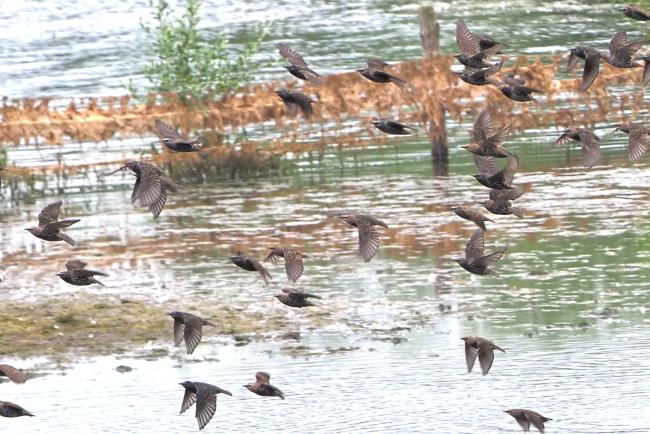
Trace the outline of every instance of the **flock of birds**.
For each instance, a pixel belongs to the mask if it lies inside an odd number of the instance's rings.
[[[489,190],[489,198],[481,205],[493,214],[523,217],[524,212],[511,204],[523,195],[523,190],[512,184],[520,159],[502,145],[511,132],[510,124],[494,129],[489,111],[483,109],[475,119],[472,131],[472,142],[463,147],[472,154],[479,173],[473,177]],[[517,102],[536,102],[531,94],[540,92],[515,77],[504,77],[503,83],[494,78],[505,61],[505,57],[493,64],[489,60],[500,53],[504,45],[485,35],[472,33],[461,19],[456,25],[456,40],[461,53],[454,56],[465,68],[456,75],[465,82],[475,86],[497,85],[505,96]],[[580,58],[585,61],[581,90],[586,91],[597,78],[600,60],[618,68],[641,67],[635,60],[645,60],[642,84],[650,83],[650,56],[632,59],[645,41],[629,42],[625,31],[616,32],[609,45],[609,54],[585,47],[570,48],[568,70],[572,70]],[[177,193],[183,188],[158,168],[149,162],[128,161],[125,165],[105,176],[128,169],[136,176],[131,201],[149,209],[155,219],[159,216],[165,204],[168,192]],[[464,270],[477,275],[498,275],[491,267],[505,255],[506,247],[486,255],[484,246],[485,222],[494,222],[478,209],[464,204],[450,208],[460,217],[476,224],[478,228],[466,245],[464,258],[454,259]],[[217,394],[233,395],[229,391],[204,382],[185,381],[179,384],[185,389],[180,412],[184,412],[196,403],[196,417],[201,431],[215,414]],[[368,214],[352,212],[333,214],[358,231],[359,255],[367,263],[376,255],[380,245],[378,226],[387,228],[386,223]],[[46,241],[63,241],[74,247],[75,241],[63,230],[81,221],[77,219],[59,219],[62,201],[48,204],[38,215],[38,225],[25,229],[36,237]],[[184,341],[187,354],[192,354],[202,339],[203,326],[215,326],[208,320],[186,312],[172,311],[174,344],[178,346]],[[478,357],[483,375],[488,375],[494,360],[494,350],[505,351],[489,340],[478,336],[463,336],[467,369],[470,373]],[[589,129],[570,127],[555,142],[560,145],[572,140],[581,142],[584,166],[591,169],[601,158],[597,136]],[[264,261],[273,262],[282,258],[288,281],[295,283],[303,274],[306,255],[296,248],[277,246],[271,248]],[[163,144],[173,152],[196,152],[202,149],[201,140],[189,140],[178,133],[176,129],[159,120],[154,120]],[[279,53],[291,64],[285,68],[295,77],[316,84],[323,83],[323,77],[311,69],[299,53],[286,44],[279,44]],[[65,264],[66,270],[57,275],[67,283],[77,285],[103,284],[94,277],[107,275],[103,272],[86,269],[86,262],[71,259]],[[616,129],[629,134],[629,159],[635,163],[647,152],[650,129],[631,123],[617,125]],[[366,68],[356,70],[365,78],[376,83],[391,83],[404,90],[409,85],[406,81],[387,72],[388,64],[378,59],[369,59]],[[308,119],[312,114],[312,99],[303,92],[282,89],[275,92],[294,114],[298,107]],[[552,420],[530,409],[511,409],[504,411],[513,417],[526,432],[531,425],[541,432],[545,429],[544,423]],[[321,299],[318,295],[303,293],[285,287],[275,297],[286,306],[297,308],[317,306],[308,299]],[[270,374],[258,371],[253,382],[243,386],[257,395],[284,398],[284,394],[270,383]],[[258,260],[239,251],[229,259],[245,271],[258,272],[267,285],[272,276]],[[412,134],[415,128],[393,120],[378,118],[373,121],[374,126],[387,134],[400,135]],[[0,417],[34,416],[31,412],[14,403],[0,401]],[[17,383],[24,383],[29,377],[18,369],[8,365],[0,365],[0,374]],[[629,5],[620,10],[634,20],[650,20],[650,13],[636,6]],[[496,164],[501,158],[507,161],[500,171]]]

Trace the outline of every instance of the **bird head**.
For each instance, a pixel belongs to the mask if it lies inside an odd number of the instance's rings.
[[[254,385],[250,383],[242,386],[246,388],[249,390],[251,390],[253,386]]]
[[[460,206],[456,205],[452,205],[454,206],[449,206],[448,210],[455,212],[459,210],[460,210]]]
[[[34,232],[35,232],[37,228],[35,227],[28,227],[30,228],[26,228],[24,229],[30,232],[30,233],[34,234]]]
[[[56,273],[57,276],[62,277],[65,275],[65,272],[59,272],[61,273]]]
[[[480,180],[482,176],[483,175],[477,174],[471,176],[477,180]]]
[[[452,259],[455,263],[456,262],[459,264],[463,262],[465,260],[462,258],[454,258]]]
[[[282,98],[285,98],[289,96],[289,91],[285,89],[278,89],[280,90],[276,90],[275,93]]]
[[[189,390],[195,389],[195,385],[190,381],[185,381],[178,384],[182,385],[185,389],[191,389]]]
[[[511,408],[511,410],[506,410],[502,412],[504,412],[512,416],[514,416],[514,412]]]
[[[168,315],[175,319],[181,317],[180,312],[176,311],[172,311],[167,313]]]
[[[460,339],[464,341],[467,341],[468,337],[461,337]]]
[[[613,126],[617,127],[611,132],[614,133],[618,131],[623,131],[624,133],[624,125],[622,124],[616,124]]]
[[[368,72],[368,68],[362,68],[360,69],[355,69],[355,71],[361,74],[367,73]]]
[[[273,297],[279,299],[282,297],[282,294],[278,294]]]

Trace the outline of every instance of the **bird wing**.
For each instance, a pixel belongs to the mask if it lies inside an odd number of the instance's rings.
[[[482,147],[489,148],[495,148],[501,145],[503,142],[511,132],[511,126],[512,125],[508,124],[493,135],[489,136],[481,145]]]
[[[60,221],[54,221],[43,226],[43,233],[56,233],[59,229],[63,228],[68,227],[80,221],[79,219],[68,219]]]
[[[585,130],[578,133],[581,140],[581,146],[582,150],[583,162],[584,167],[589,168],[593,167],[601,158],[601,153],[599,144],[597,136],[590,131]]]
[[[152,205],[158,201],[162,192],[162,185],[159,170],[153,166],[145,165],[141,165],[140,169],[141,171],[139,178],[139,188],[134,192],[141,206],[148,207]]]
[[[468,372],[471,372],[473,368],[478,352],[478,349],[475,348],[467,343],[465,343],[465,355]]]
[[[650,82],[650,59],[644,59],[644,68],[642,78],[642,86],[647,86]]]
[[[178,346],[183,341],[185,330],[185,326],[181,320],[176,318],[174,318],[174,342],[175,346]]]
[[[267,284],[268,286],[268,279],[272,278],[270,274],[260,262],[253,258],[247,257],[249,261],[258,272],[259,272],[263,279],[266,285]]]
[[[313,113],[313,109],[311,105],[313,101],[310,97],[302,93],[298,92],[294,92],[293,94],[295,102],[301,109],[307,118],[310,118]]]
[[[166,188],[163,186],[160,191],[160,193],[157,200],[149,206],[149,210],[152,214],[155,220],[159,216],[166,202],[167,193],[166,192]]]
[[[461,53],[471,56],[477,54],[480,50],[479,42],[469,30],[462,19],[458,19],[456,26],[456,40]]]
[[[514,156],[509,157],[506,166],[498,174],[503,178],[503,182],[508,186],[512,184],[515,174],[519,166],[519,162],[518,157],[513,155]]]
[[[384,71],[387,66],[389,66],[388,64],[380,59],[376,58],[371,58],[367,60],[367,63],[368,67],[372,69]]]
[[[618,62],[624,62],[630,60],[633,55],[640,49],[645,41],[636,41],[628,44],[618,49],[614,57]]]
[[[88,278],[92,277],[96,275],[105,276],[109,276],[105,273],[101,272],[92,270],[82,269],[73,269],[75,270],[71,270],[72,274],[81,278]]]
[[[295,283],[300,277],[304,271],[304,267],[302,259],[302,255],[297,251],[293,249],[287,249],[284,254],[285,266],[285,270],[289,280]]]
[[[157,119],[154,121],[155,126],[159,132],[163,137],[176,141],[181,141],[185,139],[171,126]]]
[[[574,69],[577,64],[579,58],[575,52],[571,51],[570,52],[566,68],[566,72],[570,72]]]
[[[494,264],[503,257],[504,253],[505,253],[506,249],[502,249],[504,250],[497,251],[485,256],[478,257],[472,261],[472,265],[479,267],[483,267],[487,268]]]
[[[487,109],[483,109],[478,115],[475,120],[473,124],[473,137],[475,142],[480,143],[484,142],[488,137],[492,136],[493,131],[493,127],[491,117],[489,112]]]
[[[640,158],[644,156],[648,149],[648,133],[643,129],[638,128],[634,129],[631,129],[629,136],[628,149],[628,153],[630,161],[637,162]]]
[[[196,417],[198,421],[199,430],[202,430],[212,418],[216,411],[216,395],[209,385],[199,383],[195,383],[197,388],[197,398]]]
[[[618,50],[625,46],[629,44],[629,40],[627,38],[626,31],[619,31],[613,36],[609,43],[609,51],[611,57],[615,57]]]
[[[482,229],[477,229],[470,239],[465,249],[465,253],[467,261],[471,261],[482,256],[484,251],[484,237]]]
[[[487,375],[493,363],[494,359],[494,354],[491,343],[486,340],[479,340],[478,347],[478,356],[482,371],[483,375]]]
[[[566,130],[555,142],[555,146],[560,146],[572,140],[568,133],[569,133],[569,130]]]
[[[279,54],[292,64],[296,66],[303,67],[307,67],[307,64],[301,55],[295,50],[286,44],[282,43],[277,45]]]
[[[539,414],[535,412],[531,411],[526,412],[526,414],[527,418],[534,427],[541,432],[544,432],[544,421],[543,417]]]
[[[308,81],[312,83],[317,85],[322,84],[324,80],[322,76],[308,67],[302,67],[301,66],[300,71],[305,77]]]
[[[399,122],[390,120],[385,120],[386,124],[390,127],[396,129],[408,129],[415,130],[416,128]]]
[[[57,202],[51,203],[44,207],[39,214],[38,218],[39,222],[39,226],[44,226],[49,223],[57,221],[59,216],[61,206],[63,202],[61,200]]]
[[[487,177],[491,177],[497,173],[496,160],[494,157],[488,156],[481,156],[474,154],[473,156],[475,164],[479,170],[479,173]]]
[[[193,352],[200,342],[202,338],[202,331],[203,319],[193,315],[185,318],[184,339],[185,341],[187,354],[192,354]]]
[[[307,298],[311,298],[322,299],[322,297],[317,295],[306,293],[291,291],[290,290],[289,295],[291,298],[293,294],[295,294],[301,298],[303,299]]]
[[[516,416],[515,415],[515,419],[521,427],[526,432],[530,430],[530,422],[526,416],[522,411],[521,413]]]
[[[12,382],[21,384],[26,382],[28,378],[27,375],[22,372],[14,367],[9,365],[4,364],[0,364],[0,375],[3,375],[9,378]]]
[[[523,195],[523,190],[519,188],[515,188],[507,190],[500,190],[494,189],[490,190],[490,199],[496,202],[502,201],[503,202],[511,200],[513,201],[517,199]]]
[[[257,372],[255,375],[256,380],[261,383],[268,383],[270,380],[270,374],[263,372],[259,371],[261,372]]]
[[[88,264],[80,260],[69,260],[65,265],[66,269],[70,271],[81,269],[86,268],[84,267]]]
[[[599,73],[600,55],[595,53],[590,53],[592,54],[587,54],[584,66],[582,81],[580,89],[584,92],[591,86],[597,77]]]
[[[368,223],[358,223],[359,245],[359,250],[364,262],[369,262],[376,254],[380,245],[379,235],[375,229]]]
[[[188,389],[185,389],[185,391],[180,412],[181,414],[183,413],[194,404],[197,400],[197,394]]]

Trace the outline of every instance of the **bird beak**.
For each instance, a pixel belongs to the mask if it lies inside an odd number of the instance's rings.
[[[462,146],[461,147],[461,148],[466,149],[470,148],[469,147],[469,145],[464,145]]]

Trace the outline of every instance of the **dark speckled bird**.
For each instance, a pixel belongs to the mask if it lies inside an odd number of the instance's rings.
[[[571,127],[564,132],[556,141],[556,145],[562,145],[572,140],[581,142],[581,146],[583,159],[583,163],[584,167],[589,168],[593,167],[601,158],[601,154],[600,147],[598,143],[599,139],[592,131],[582,128]]]
[[[385,67],[389,65],[378,59],[373,58],[367,61],[368,66],[369,67],[355,70],[368,80],[378,83],[393,83],[401,89],[405,89],[407,82],[400,78],[386,72]]]
[[[201,150],[203,145],[200,139],[189,140],[178,133],[176,129],[158,119],[157,118],[154,122],[157,129],[162,137],[163,144],[169,149],[176,152],[193,152]]]
[[[472,208],[468,206],[454,206],[449,208],[454,212],[460,217],[473,222],[484,231],[486,230],[485,221],[494,222],[479,211]]]
[[[353,213],[351,214],[346,214],[338,215],[338,217],[350,225],[358,229],[359,239],[359,252],[364,261],[365,262],[369,262],[376,254],[380,246],[379,235],[373,226],[389,227],[384,222],[370,215],[358,213]]]
[[[277,47],[281,56],[285,58],[291,65],[285,67],[292,75],[302,80],[308,81],[314,84],[322,84],[323,80],[322,76],[312,70],[302,56],[295,50],[286,44],[280,42]]]
[[[18,369],[12,366],[5,364],[0,364],[0,377],[7,377],[11,381],[18,384],[26,383],[28,376]]]
[[[456,75],[463,81],[469,84],[479,86],[483,86],[491,84],[494,85],[499,85],[498,81],[492,78],[493,75],[500,71],[505,59],[485,69],[482,69],[477,71],[473,69],[467,68],[460,72],[455,72]]]
[[[609,54],[601,54],[601,58],[610,65],[619,68],[632,68],[639,67],[642,66],[631,58],[642,46],[645,42],[645,40],[630,42],[627,37],[626,31],[620,31],[615,34],[610,41],[609,46]]]
[[[481,184],[491,189],[507,190],[512,188],[512,183],[516,172],[519,166],[519,161],[516,155],[509,157],[507,164],[502,170],[497,171],[496,160],[492,157],[487,157],[474,155],[474,160],[475,164],[479,170],[479,174],[472,176]]]
[[[572,71],[576,65],[579,59],[585,60],[580,90],[584,92],[593,84],[599,73],[599,67],[602,54],[598,50],[591,48],[577,46],[569,49],[569,57],[567,67],[567,72]]]
[[[105,175],[107,176],[127,168],[131,170],[136,176],[136,180],[130,201],[133,203],[137,200],[142,207],[147,207],[155,219],[159,216],[166,202],[167,192],[179,193],[183,188],[175,182],[157,167],[149,163],[129,160],[125,165],[118,169]]]
[[[237,251],[235,256],[231,256],[230,258],[233,263],[243,269],[249,271],[254,271],[259,272],[264,281],[267,286],[268,284],[268,280],[271,279],[271,275],[260,262],[255,259],[250,257],[239,251]]]
[[[483,109],[478,115],[474,122],[472,131],[473,141],[469,144],[462,147],[474,154],[487,157],[504,158],[512,157],[512,153],[502,146],[503,142],[511,132],[511,124],[505,126],[495,133],[492,124],[491,117],[487,109]]]
[[[288,288],[282,288],[281,293],[274,296],[276,298],[282,303],[290,307],[300,308],[312,306],[319,306],[306,299],[311,298],[321,299],[321,297],[313,294],[298,292]]]
[[[648,152],[648,143],[650,136],[650,129],[634,123],[625,123],[617,125],[614,132],[619,131],[629,134],[628,145],[628,156],[631,162],[637,162]]]
[[[485,59],[499,52],[502,46],[497,43],[488,48],[482,48],[478,38],[473,34],[469,30],[462,19],[458,19],[456,26],[456,40],[461,53],[454,56],[465,66],[476,69],[489,68],[491,64],[485,62]]]
[[[38,219],[39,221],[38,226],[27,228],[25,229],[38,238],[48,241],[64,241],[70,245],[75,246],[75,241],[65,233],[62,229],[70,226],[80,221],[79,219],[67,219],[59,221],[58,219],[63,201],[58,201],[47,205],[39,214]]]
[[[304,271],[303,258],[308,257],[296,249],[284,247],[274,247],[270,248],[270,252],[265,259],[265,262],[274,261],[278,260],[279,257],[284,259],[286,275],[291,282],[295,283],[300,278]]]
[[[5,417],[11,418],[25,416],[35,416],[31,413],[20,406],[16,404],[10,402],[6,402],[0,401],[0,416]]]
[[[617,9],[622,12],[628,17],[638,21],[645,21],[650,20],[650,12],[649,12],[638,6],[634,5],[628,5],[623,8]]]
[[[388,134],[397,135],[412,135],[416,128],[411,126],[406,125],[396,121],[388,120],[381,118],[377,118],[371,123],[379,130]]]
[[[210,384],[199,382],[185,381],[180,383],[185,389],[180,414],[184,413],[188,409],[196,402],[196,411],[195,416],[198,422],[199,430],[203,429],[213,417],[216,411],[217,403],[217,394],[224,394],[232,396],[231,392]]]
[[[65,264],[67,271],[56,274],[67,283],[78,286],[87,286],[95,283],[105,287],[103,283],[95,279],[94,276],[98,275],[103,276],[109,276],[102,272],[85,269],[86,263],[79,260],[71,260]]]
[[[471,273],[479,275],[491,275],[498,276],[497,273],[489,268],[504,256],[506,248],[492,253],[488,255],[484,255],[484,233],[481,229],[477,229],[466,246],[465,251],[465,258],[454,259],[460,266]]]
[[[256,382],[254,383],[250,383],[243,386],[252,392],[260,396],[279,397],[284,400],[284,394],[276,387],[270,384],[270,374],[263,372],[258,372],[255,374]]]
[[[542,93],[542,91],[535,88],[530,87],[526,86],[505,86],[500,88],[504,95],[511,100],[517,102],[539,102],[532,97],[532,93]]]
[[[313,111],[312,105],[314,102],[310,97],[298,91],[294,91],[285,89],[281,89],[274,92],[280,97],[290,113],[295,114],[297,108],[300,108],[304,115],[307,119],[311,118]]]
[[[552,420],[534,411],[525,409],[510,409],[503,412],[510,414],[514,418],[526,433],[530,430],[531,423],[539,432],[544,433],[545,428],[544,423]]]
[[[174,336],[174,343],[177,347],[184,339],[187,353],[191,355],[202,339],[202,327],[205,325],[215,327],[215,325],[207,320],[192,314],[177,311],[173,311],[168,313],[174,320],[174,326],[173,330]]]
[[[487,375],[490,370],[494,360],[494,348],[505,353],[505,351],[490,341],[481,337],[475,336],[467,336],[461,338],[465,343],[465,355],[468,372],[471,372],[477,357],[478,356],[483,375]]]

